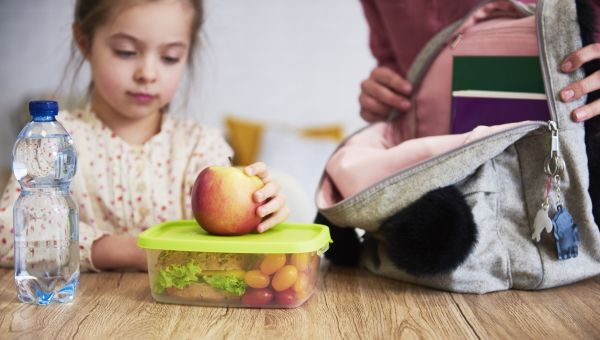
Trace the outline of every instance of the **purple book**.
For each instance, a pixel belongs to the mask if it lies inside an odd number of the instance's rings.
[[[548,121],[550,117],[546,96],[538,93],[526,93],[491,91],[462,90],[452,92],[452,106],[451,129],[452,133],[456,134],[468,132],[480,125],[490,126],[529,120]]]

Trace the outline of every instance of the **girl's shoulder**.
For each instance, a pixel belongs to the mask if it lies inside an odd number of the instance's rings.
[[[71,135],[78,134],[85,134],[93,129],[93,120],[89,116],[85,109],[76,109],[72,110],[60,110],[56,118],[58,122],[60,122]]]

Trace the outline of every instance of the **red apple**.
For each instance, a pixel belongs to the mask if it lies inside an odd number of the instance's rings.
[[[197,177],[192,190],[192,210],[195,218],[203,229],[212,234],[223,235],[241,235],[249,233],[255,230],[262,219],[256,215],[256,209],[260,204],[254,202],[253,193],[265,185],[258,176],[249,176],[241,168],[211,166],[203,170]]]

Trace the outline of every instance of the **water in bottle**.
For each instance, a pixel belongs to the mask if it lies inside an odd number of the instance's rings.
[[[72,301],[79,282],[78,210],[70,196],[69,186],[76,170],[76,154],[71,137],[61,124],[55,118],[58,111],[58,104],[53,101],[33,101],[28,105],[32,119],[19,134],[13,149],[13,171],[21,187],[20,195],[14,205],[14,221],[15,280],[19,301],[36,304],[64,303]]]

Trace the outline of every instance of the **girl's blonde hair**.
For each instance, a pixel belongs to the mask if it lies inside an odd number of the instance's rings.
[[[90,48],[94,33],[97,27],[105,23],[114,12],[132,6],[149,2],[164,1],[162,0],[77,0],[75,5],[73,29],[77,29],[82,38],[87,41],[87,48]],[[200,44],[199,35],[204,19],[203,0],[180,0],[187,1],[192,6],[194,13],[192,21],[190,42],[190,47],[188,51],[188,58],[189,76],[193,75],[195,52]],[[66,67],[65,76],[69,73],[70,68],[74,67],[72,80],[73,84],[84,62],[84,58],[80,55],[78,43],[74,36],[71,47],[70,59]],[[90,84],[90,91],[93,85],[94,84]],[[74,62],[77,65],[73,66]]]

